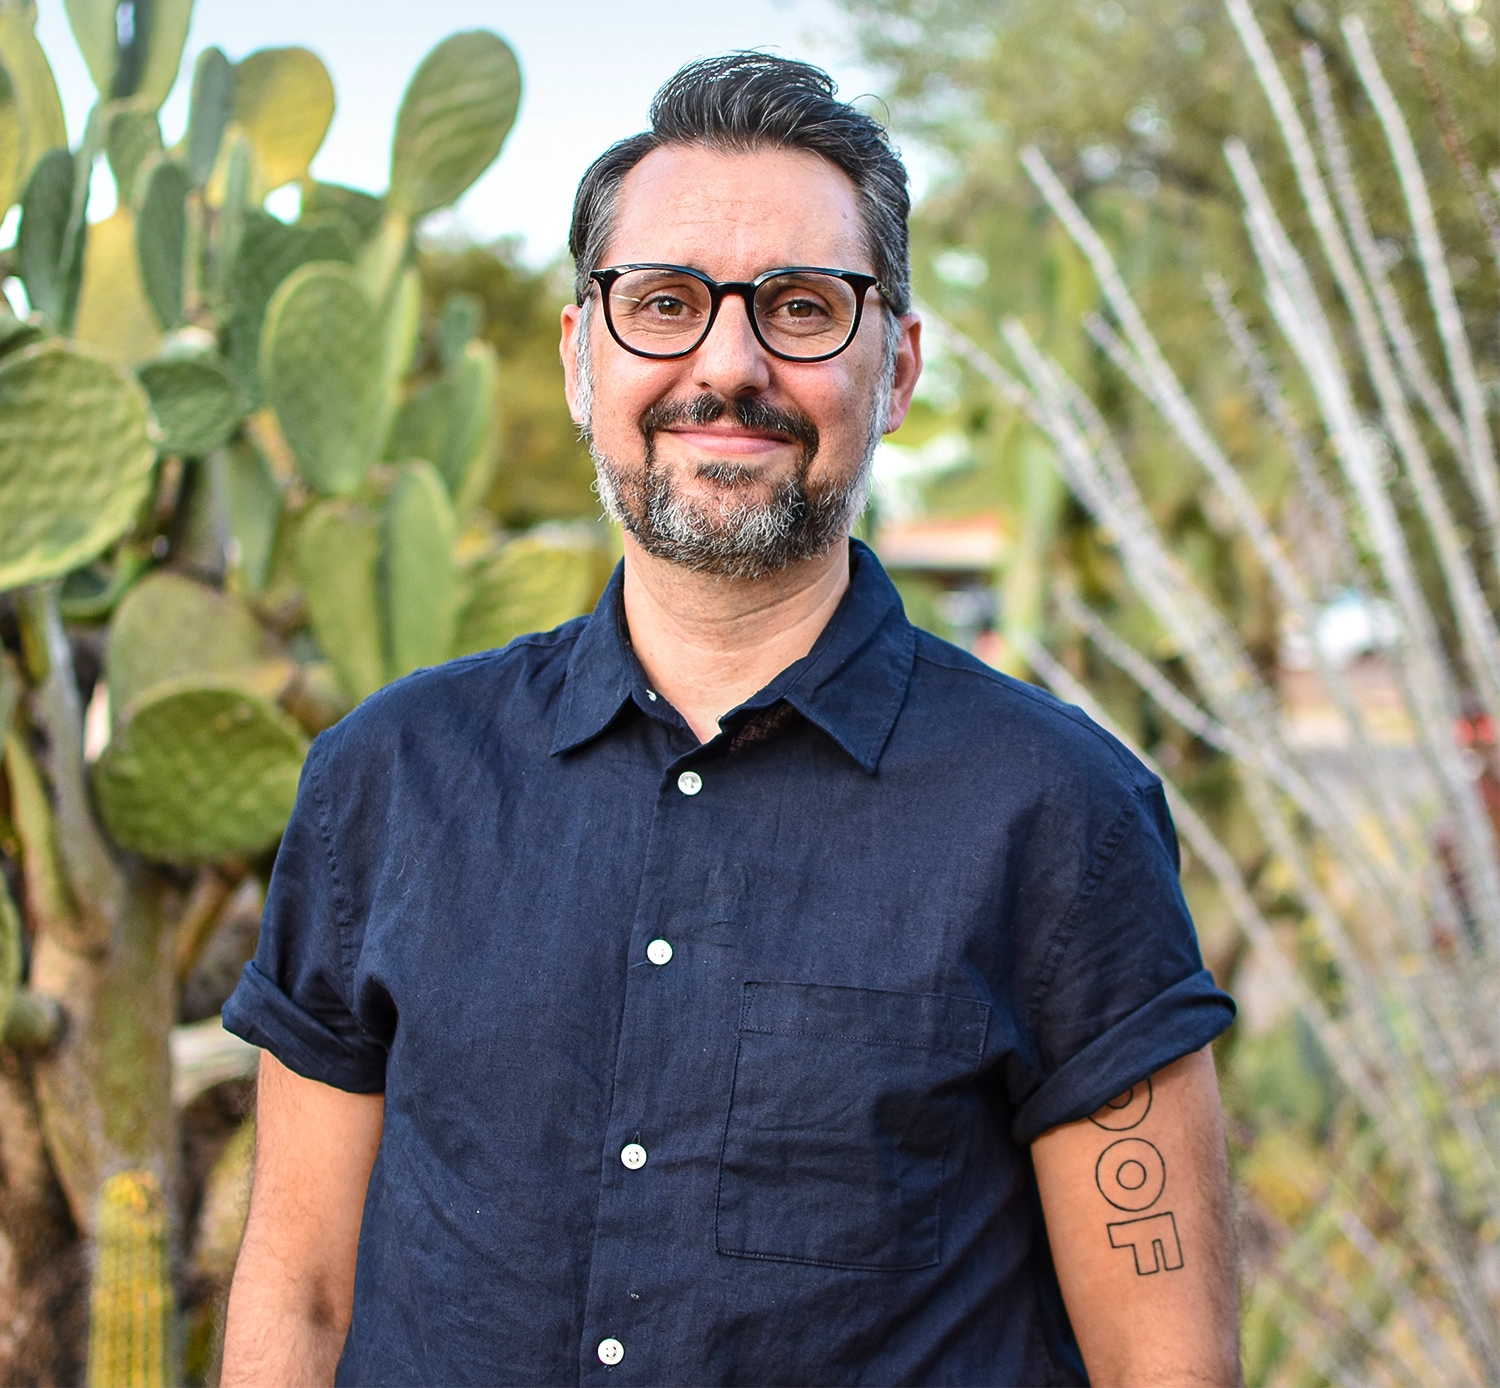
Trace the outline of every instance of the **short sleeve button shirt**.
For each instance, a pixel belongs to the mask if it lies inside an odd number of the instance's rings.
[[[850,589],[811,653],[722,720],[722,733],[704,745],[648,683],[627,642],[618,571],[592,617],[406,679],[370,699],[314,745],[272,880],[258,953],[225,1010],[226,1025],[308,1078],[385,1097],[384,1128],[360,1235],[353,1322],[337,1375],[341,1384],[1068,1384],[1086,1381],[1048,1257],[1028,1144],[1049,1127],[1079,1118],[1225,1028],[1233,1007],[1203,968],[1178,881],[1175,839],[1158,781],[1082,714],[911,627],[874,554],[855,544]]]

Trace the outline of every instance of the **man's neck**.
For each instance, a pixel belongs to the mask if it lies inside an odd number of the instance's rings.
[[[849,585],[849,550],[845,540],[819,559],[797,563],[764,578],[735,580],[700,574],[648,554],[627,534],[625,538],[624,606],[632,646],[653,688],[679,711],[702,743],[719,733],[719,719],[811,650]]]

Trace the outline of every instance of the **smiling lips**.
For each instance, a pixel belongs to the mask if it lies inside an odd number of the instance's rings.
[[[663,429],[662,433],[670,433],[692,448],[722,456],[753,457],[769,453],[786,446],[795,446],[796,441],[786,435],[774,432],[740,428],[718,428],[698,426]]]

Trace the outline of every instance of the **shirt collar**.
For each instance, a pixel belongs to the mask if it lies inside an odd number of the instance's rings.
[[[837,742],[866,772],[874,773],[906,694],[915,650],[915,634],[904,614],[898,594],[872,551],[860,541],[851,540],[851,584],[809,654],[794,663],[724,719],[734,729],[740,715],[766,709],[783,699]],[[645,677],[628,641],[623,612],[623,561],[616,569],[569,657],[551,753],[567,752],[601,735],[615,720],[626,703],[644,698]]]

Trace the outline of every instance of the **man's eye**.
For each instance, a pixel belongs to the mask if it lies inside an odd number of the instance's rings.
[[[686,304],[681,300],[675,297],[667,295],[658,295],[650,298],[645,302],[644,307],[647,311],[657,316],[670,317],[682,316],[687,310]]]
[[[826,309],[816,301],[808,298],[797,298],[783,301],[778,307],[777,312],[783,316],[796,321],[807,322],[826,315]]]

